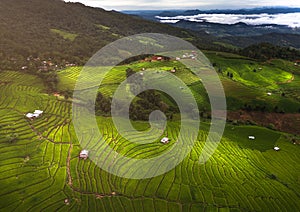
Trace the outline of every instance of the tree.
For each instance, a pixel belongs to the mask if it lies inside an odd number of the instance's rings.
[[[72,98],[72,91],[71,90],[67,90],[63,92],[64,97],[66,100],[70,98],[71,96]]]
[[[135,74],[135,71],[133,69],[129,68],[127,68],[126,71],[126,77],[127,79],[134,74]]]

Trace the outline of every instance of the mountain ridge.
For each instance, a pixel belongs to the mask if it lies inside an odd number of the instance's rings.
[[[170,34],[185,39],[189,39],[193,44],[202,49],[219,47],[208,40],[205,33],[201,33],[205,38],[201,37],[199,33],[195,36],[192,32],[163,24],[153,22],[114,11],[108,11],[98,8],[87,7],[80,3],[72,3],[59,0],[29,0],[25,2],[20,0],[12,0],[10,1],[0,2],[0,45],[3,51],[0,55],[0,61],[1,69],[18,70],[25,66],[29,69],[39,69],[40,63],[36,64],[32,62],[28,62],[27,58],[38,58],[42,61],[51,58],[53,63],[57,64],[59,67],[68,63],[82,65],[96,52],[105,45],[122,37],[142,33],[159,33]],[[70,35],[73,39],[68,39]]]

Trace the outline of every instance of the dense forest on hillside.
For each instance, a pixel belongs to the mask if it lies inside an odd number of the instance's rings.
[[[269,43],[259,43],[261,44],[256,44],[249,46],[245,48],[240,51],[240,54],[251,58],[257,59],[261,61],[265,61],[271,59],[278,58],[282,59],[291,60],[291,61],[296,60],[300,58],[300,52],[294,48],[286,47],[275,46]]]
[[[202,50],[212,50],[235,53],[261,60],[273,58],[281,58],[289,60],[294,60],[299,58],[300,53],[296,49],[285,48],[264,44],[262,49],[260,46],[252,46],[242,50],[238,48],[232,48],[232,46],[220,41],[216,38],[203,32],[198,32],[181,29],[165,24],[144,20],[140,18],[124,14],[114,11],[108,11],[98,8],[87,7],[79,3],[69,3],[59,0],[10,0],[10,1],[0,1],[0,44],[1,48],[0,57],[0,71],[8,70],[21,71],[36,74],[42,78],[49,91],[56,91],[57,78],[56,71],[69,66],[73,66],[84,65],[91,56],[105,45],[122,37],[139,33],[147,33],[147,32],[168,34],[182,38],[190,42]]]
[[[50,66],[57,65],[58,68],[67,64],[74,64],[81,65],[85,63],[89,57],[105,45],[121,37],[141,33],[153,32],[158,33],[166,33],[183,38],[191,40],[194,44],[201,48],[223,48],[208,41],[202,42],[202,38],[191,33],[174,27],[144,20],[117,12],[113,11],[107,11],[97,8],[86,7],[79,3],[66,3],[60,0],[29,0],[27,1],[15,0],[0,2],[0,28],[1,46],[0,63],[1,69],[12,69],[17,70],[24,69],[37,70],[35,69],[45,70],[48,68],[40,66]],[[48,64],[43,64],[44,60]]]
[[[237,51],[225,45],[221,45],[213,36],[203,33],[189,31],[163,24],[144,20],[140,18],[127,15],[114,11],[108,11],[98,8],[85,7],[82,3],[66,3],[60,0],[30,0],[24,1],[18,0],[0,1],[0,44],[1,48],[0,57],[0,66],[2,70],[29,70],[33,72],[59,69],[68,65],[83,65],[87,60],[90,57],[103,46],[121,37],[141,33],[153,32],[170,34],[188,40],[201,49],[217,50],[224,51]],[[293,58],[284,58],[287,59],[295,59]]]

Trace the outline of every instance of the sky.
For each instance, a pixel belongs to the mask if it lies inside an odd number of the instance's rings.
[[[300,7],[300,0],[64,0],[70,2],[80,2],[88,6],[96,7],[100,7],[109,10],[119,10],[117,11],[126,10],[155,10],[178,9],[231,9],[250,8],[266,6],[279,6],[296,7]]]

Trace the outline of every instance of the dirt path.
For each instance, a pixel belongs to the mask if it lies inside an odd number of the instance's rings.
[[[67,161],[66,165],[68,178],[68,184],[70,187],[74,187],[73,186],[72,180],[70,167],[71,153],[73,148],[73,144],[71,142],[70,145],[68,152]]]
[[[73,145],[74,144],[70,143],[70,147],[69,147],[67,159],[66,164],[67,176],[68,180],[68,184],[73,191],[81,194],[90,195],[96,195],[94,196],[98,199],[100,199],[104,197],[109,197],[116,196],[117,194],[117,193],[113,191],[109,194],[102,194],[95,192],[89,192],[80,190],[80,189],[73,186],[73,182],[71,172],[71,154],[73,149]],[[118,196],[121,196],[119,193]]]
[[[43,139],[48,141],[54,144],[70,144],[67,142],[55,142],[54,140],[50,139],[47,137],[42,135],[42,133],[37,130],[33,125],[30,120],[29,122],[28,120],[29,125],[31,129],[39,138],[41,140]]]
[[[100,199],[104,197],[108,197],[117,196],[115,195],[121,196],[121,194],[117,194],[116,192],[112,191],[111,193],[107,194],[102,194],[95,192],[88,192],[80,190],[80,189],[73,186],[73,182],[71,172],[71,155],[73,148],[73,144],[70,142],[55,142],[54,140],[50,139],[49,138],[42,135],[42,133],[37,130],[33,125],[30,120],[27,120],[28,123],[32,131],[38,136],[39,136],[39,139],[43,139],[54,144],[59,144],[70,145],[68,152],[67,160],[66,163],[66,167],[68,183],[67,183],[74,192],[77,192],[81,194],[92,195],[90,194],[95,195],[96,199]]]

